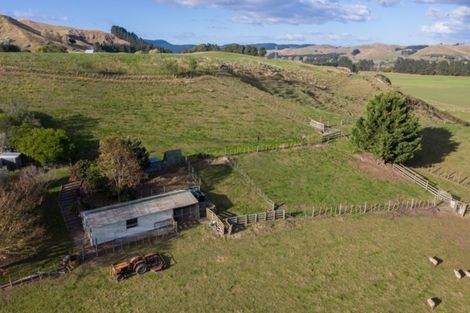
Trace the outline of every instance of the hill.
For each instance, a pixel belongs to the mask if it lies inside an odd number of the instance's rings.
[[[160,39],[155,40],[151,40],[147,39],[146,41],[154,46],[163,48],[169,50],[174,53],[180,53],[186,50],[193,48],[195,45],[191,44],[183,44],[181,45],[169,43],[168,41]]]
[[[346,56],[355,61],[366,59],[371,59],[377,62],[389,62],[393,61],[399,57],[407,57],[415,59],[421,59],[432,60],[460,58],[465,59],[470,59],[470,45],[435,45],[431,46],[421,45],[410,46],[390,45],[375,43],[376,44],[354,46],[350,47],[340,47],[329,45],[314,45],[306,47],[282,49],[277,51],[278,55],[282,57],[289,57],[310,55],[333,54],[337,54]],[[274,50],[269,50],[268,53],[274,53]],[[358,54],[352,52],[359,49]]]
[[[9,39],[23,50],[35,51],[41,46],[52,43],[62,45],[73,51],[81,51],[92,48],[95,42],[108,45],[112,44],[129,45],[127,41],[122,40],[111,34],[102,31],[94,30],[84,30],[61,26],[57,26],[26,20],[17,20],[8,16],[0,15],[0,39]]]

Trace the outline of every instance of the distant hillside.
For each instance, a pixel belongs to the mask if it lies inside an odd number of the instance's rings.
[[[312,44],[286,44],[268,43],[259,43],[255,44],[252,44],[258,48],[258,49],[263,47],[268,50],[275,50],[276,48],[280,50],[282,49],[297,48],[302,48],[312,46]]]
[[[168,49],[175,53],[180,53],[184,51],[192,48],[197,45],[191,44],[185,44],[179,45],[170,43],[167,41],[161,39],[153,40],[147,40],[146,41],[156,46]],[[299,44],[288,44],[266,43],[257,43],[253,44],[248,44],[251,46],[255,46],[257,49],[264,48],[268,50],[280,49],[297,48],[301,48],[311,46],[311,44],[297,45]],[[222,48],[230,44],[226,44],[221,46]]]
[[[167,49],[175,53],[180,53],[195,46],[194,44],[184,44],[182,45],[172,44],[165,40],[160,39],[154,40],[150,40],[148,39],[145,41],[157,47],[161,47],[162,48]]]
[[[377,43],[375,44],[354,46],[350,47],[338,47],[330,45],[312,45],[307,47],[280,49],[277,50],[278,55],[282,57],[290,57],[310,55],[337,54],[346,56],[355,61],[366,59],[370,59],[379,62],[391,62],[400,57],[419,59],[433,60],[448,59],[470,59],[470,44],[454,45],[435,45],[431,46],[423,45],[406,46],[394,45],[389,45]],[[269,49],[268,54],[276,52],[274,49]]]
[[[65,46],[70,50],[82,51],[93,47],[93,44],[97,42],[106,45],[116,44],[123,45],[129,45],[128,41],[122,40],[111,34],[102,31],[92,30],[84,30],[61,26],[56,26],[25,20],[18,20],[4,15],[0,15],[0,40],[9,39],[23,50],[35,51],[41,46],[48,44],[57,44]]]

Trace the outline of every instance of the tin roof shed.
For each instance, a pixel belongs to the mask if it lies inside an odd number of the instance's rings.
[[[88,211],[84,211],[80,213],[85,227],[97,227],[105,225],[113,224],[135,218],[150,215],[156,213],[194,205],[199,203],[198,201],[190,191],[185,190],[181,190],[135,200],[123,203],[116,204]]]

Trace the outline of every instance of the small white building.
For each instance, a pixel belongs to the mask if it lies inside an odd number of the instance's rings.
[[[118,239],[123,239],[153,231],[162,230],[173,231],[175,224],[199,219],[199,202],[189,190],[180,190],[154,196],[108,206],[88,211],[82,211],[80,214],[85,234],[93,246]]]
[[[85,49],[85,54],[94,54],[94,49],[87,49],[86,51]]]
[[[1,154],[0,155],[0,166],[5,166],[10,170],[18,169],[22,166],[21,153],[17,152],[5,152]]]

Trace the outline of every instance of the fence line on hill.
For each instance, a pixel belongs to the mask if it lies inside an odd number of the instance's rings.
[[[457,184],[464,187],[470,187],[470,176],[466,175],[466,176],[461,174],[456,171],[450,171],[450,172],[439,166],[434,165],[436,164],[432,164],[430,165],[422,167],[425,169],[425,170],[433,175],[446,180]]]
[[[256,193],[259,196],[269,205],[269,209],[273,210],[276,206],[275,202],[261,189],[247,173],[243,171],[235,160],[230,158],[227,158],[227,164],[230,165],[233,170],[238,172],[242,177],[245,183],[249,185]]]
[[[392,164],[392,168],[398,172],[403,176],[407,178],[412,181],[419,186],[432,194],[438,198],[447,202],[448,202],[452,209],[457,213],[464,216],[469,205],[465,203],[454,198],[452,194],[446,191],[439,189],[436,185],[432,183],[426,178],[412,169],[405,166],[401,164]]]
[[[364,214],[378,212],[403,212],[415,209],[422,209],[436,207],[438,203],[437,197],[432,200],[421,200],[417,199],[401,200],[389,200],[382,203],[376,202],[366,202],[362,205],[342,203],[342,204],[331,206],[312,206],[311,209],[304,209],[300,211],[290,213],[289,217],[316,217],[327,216],[331,217],[344,215],[347,214],[351,215],[356,214]]]
[[[235,156],[262,152],[281,151],[298,149],[329,143],[337,139],[349,136],[341,131],[337,131],[332,133],[327,133],[317,140],[305,142],[286,143],[278,144],[259,144],[255,146],[248,146],[228,147],[221,149],[217,149],[215,152],[207,151],[204,154],[210,157]]]

